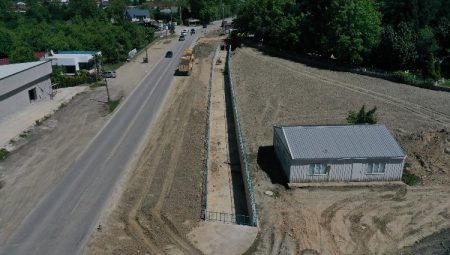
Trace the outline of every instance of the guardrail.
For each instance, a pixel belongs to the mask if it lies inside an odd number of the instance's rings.
[[[243,141],[243,136],[241,127],[240,118],[238,107],[236,101],[236,95],[233,81],[232,77],[231,54],[231,47],[230,45],[227,52],[226,65],[226,78],[230,89],[233,114],[235,125],[236,132],[238,143],[238,149],[244,184],[245,191],[247,200],[247,206],[249,213],[250,221],[248,225],[257,226],[258,219],[256,205],[252,183],[249,170],[249,163],[244,142]]]
[[[203,189],[202,213],[201,218],[205,219],[205,213],[208,209],[208,180],[209,160],[210,142],[211,120],[211,108],[212,104],[211,97],[212,89],[213,75],[215,64],[217,60],[219,49],[219,45],[215,50],[211,66],[209,83],[208,86],[208,98],[207,109],[208,119],[206,129],[205,150],[204,173],[204,181],[202,189]]]

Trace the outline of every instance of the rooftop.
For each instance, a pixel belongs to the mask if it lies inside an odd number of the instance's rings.
[[[127,8],[127,10],[126,11],[131,18],[135,17],[146,16],[144,17],[149,17],[150,15],[149,11],[144,9],[134,8],[134,7],[132,8]]]
[[[300,160],[305,159],[336,159],[359,158],[401,158],[405,157],[405,153],[384,125],[332,125],[328,126],[294,126],[274,127],[279,136],[287,147],[292,158]]]
[[[42,64],[46,62],[47,61],[36,61],[34,62],[20,63],[16,64],[2,65],[0,67],[0,79],[3,79],[14,74],[18,73],[31,68]]]

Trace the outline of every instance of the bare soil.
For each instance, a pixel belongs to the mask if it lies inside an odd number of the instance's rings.
[[[244,132],[244,139],[250,156],[256,190],[256,198],[260,216],[261,229],[258,241],[248,253],[261,254],[398,254],[403,246],[410,246],[427,236],[450,227],[450,172],[450,155],[444,151],[450,146],[450,93],[432,91],[355,74],[321,69],[268,55],[250,48],[242,48],[233,53],[233,75],[237,89],[238,101]],[[288,189],[273,152],[272,142],[274,125],[304,124],[344,124],[348,111],[359,109],[364,103],[367,107],[378,106],[379,122],[385,124],[395,136],[408,155],[406,168],[424,179],[419,187],[391,186],[375,188],[344,188]],[[263,193],[267,190],[274,191],[275,197],[269,197]],[[414,252],[420,249],[414,247],[404,252]]]
[[[102,231],[95,233],[88,247],[88,254],[138,254],[142,253],[155,254],[201,254],[185,237],[193,227],[197,226],[200,220],[202,188],[205,153],[204,149],[205,144],[207,113],[207,92],[213,47],[203,45],[193,49],[196,53],[196,61],[191,77],[176,77],[174,86],[168,95],[167,100],[152,130],[151,136],[139,160],[135,169],[131,170],[125,189],[116,207],[112,211],[102,226]]]
[[[106,95],[104,88],[99,88],[76,95],[72,100],[57,111],[49,118],[38,125],[33,127],[13,143],[15,148],[5,161],[0,162],[0,207],[0,245],[4,244],[15,229],[40,200],[46,194],[60,181],[72,163],[91,140],[103,126],[107,119],[107,110],[105,105]]]

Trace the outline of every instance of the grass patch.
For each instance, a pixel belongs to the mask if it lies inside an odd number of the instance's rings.
[[[413,186],[419,184],[421,182],[421,178],[418,176],[405,170],[403,173],[402,177],[402,181],[409,186]]]
[[[102,68],[104,70],[108,70],[106,71],[112,70],[116,70],[122,66],[125,62],[117,62],[119,63],[109,64],[104,64]]]
[[[450,80],[449,80],[445,81],[445,82],[441,84],[441,86],[446,87],[450,87]]]
[[[111,113],[116,109],[120,102],[122,98],[120,98],[116,100],[110,100],[108,103],[108,109],[109,113]]]
[[[3,148],[1,148],[0,151],[0,161],[3,161],[4,160],[8,157],[9,151]]]

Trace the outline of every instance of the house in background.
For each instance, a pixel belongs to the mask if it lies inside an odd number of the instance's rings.
[[[91,73],[95,73],[96,69],[95,62],[95,55],[101,55],[101,52],[93,51],[60,51],[56,54],[51,52],[49,56],[44,59],[50,60],[53,65],[62,66],[67,74],[74,74],[81,70],[86,70]]]
[[[0,58],[0,65],[6,65],[10,64],[9,58]]]
[[[149,23],[153,20],[151,20],[149,11],[144,9],[140,9],[135,7],[130,7],[126,9],[125,16],[126,19],[132,22],[139,23]]]
[[[20,2],[16,2],[15,7],[15,12],[22,13],[26,13],[28,8],[27,9],[27,4],[24,2],[18,1]]]
[[[274,149],[283,171],[290,183],[321,182],[396,181],[401,181],[406,154],[399,145],[384,125],[337,125],[333,126],[290,126],[274,127]]]
[[[50,76],[52,72],[51,61],[38,61],[33,62],[5,65],[0,66],[0,120],[1,120],[10,115],[20,111],[31,104],[35,102],[50,99],[52,95],[52,90]]]

